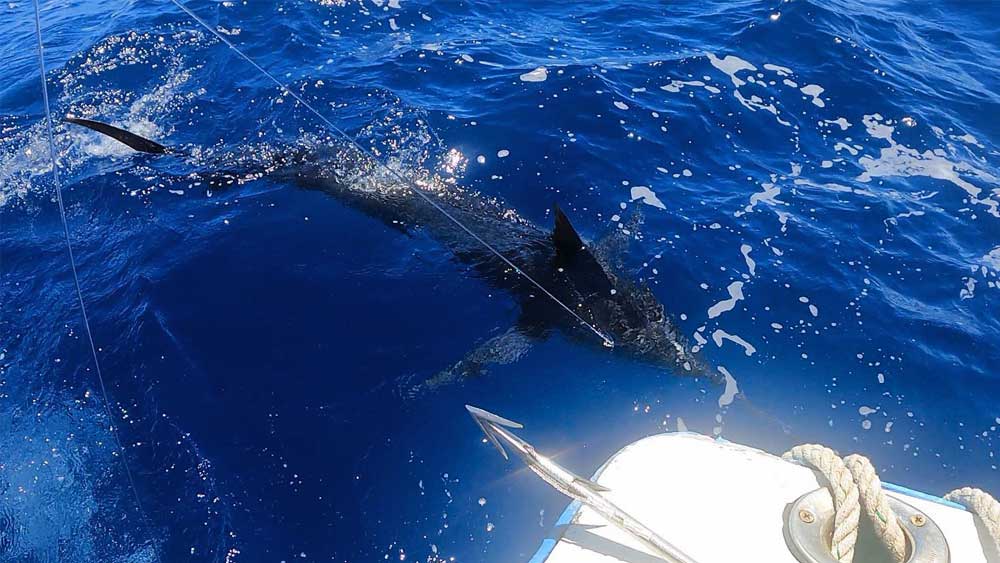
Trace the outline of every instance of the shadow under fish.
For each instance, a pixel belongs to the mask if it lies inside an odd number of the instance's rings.
[[[554,227],[550,230],[539,227],[503,205],[500,200],[471,192],[452,183],[424,175],[405,183],[378,162],[348,143],[327,143],[310,150],[288,151],[264,170],[250,173],[213,170],[203,176],[205,185],[223,187],[239,178],[266,176],[288,180],[304,188],[324,191],[344,203],[398,230],[421,229],[451,252],[456,260],[472,267],[485,282],[510,294],[520,306],[520,317],[509,330],[485,341],[452,366],[410,389],[410,393],[431,389],[484,373],[490,365],[511,364],[527,354],[533,344],[557,331],[576,341],[602,347],[602,340],[525,277],[442,213],[442,209],[488,243],[583,319],[614,341],[614,350],[653,366],[721,381],[719,374],[709,371],[665,313],[664,308],[649,289],[613,272],[609,252],[623,234],[615,233],[595,246],[587,244],[558,205],[553,207]],[[185,156],[188,151],[169,147],[114,126],[89,119],[67,118],[69,122],[88,128],[115,139],[137,151],[150,154]],[[434,199],[441,209],[431,206],[415,189]]]

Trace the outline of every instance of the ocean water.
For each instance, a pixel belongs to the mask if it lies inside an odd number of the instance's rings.
[[[506,462],[486,443],[462,406],[469,402],[526,424],[521,435],[571,469],[588,475],[621,446],[652,433],[688,429],[777,452],[811,441],[870,456],[885,480],[937,494],[968,484],[1000,493],[1000,318],[1000,21],[992,1],[780,1],[690,2],[342,0],[190,1],[189,7],[396,171],[432,176],[547,228],[558,203],[587,240],[628,239],[615,253],[623,276],[649,288],[709,367],[729,373],[729,385],[640,362],[616,349],[555,333],[510,363],[434,389],[413,390],[516,322],[520,308],[416,225],[405,230],[270,171],[282,154],[316,159],[331,136],[318,119],[168,1],[40,1],[52,111],[109,121],[188,152],[183,158],[141,156],[110,140],[57,121],[55,139],[72,243],[109,399],[107,411],[77,304],[52,181],[38,69],[32,2],[12,0],[0,7],[0,452],[0,559],[7,561],[523,561],[529,558],[568,501],[513,462]],[[368,190],[388,190],[387,174],[362,170]],[[222,170],[243,180],[213,187],[202,180]],[[110,428],[117,426],[134,489]]]

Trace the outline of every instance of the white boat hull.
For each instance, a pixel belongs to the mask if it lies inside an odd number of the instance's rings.
[[[606,497],[700,563],[730,563],[738,561],[765,561],[771,563],[798,563],[785,541],[785,514],[788,506],[807,493],[823,487],[816,472],[763,451],[687,432],[654,435],[629,445],[613,456],[596,474],[593,480],[610,489]],[[576,501],[570,505],[530,563],[663,563],[644,546]],[[953,563],[988,563],[973,514],[958,505],[933,496],[886,484],[887,493],[918,509],[935,522],[945,535]]]

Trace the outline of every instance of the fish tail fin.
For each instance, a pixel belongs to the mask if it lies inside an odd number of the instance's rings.
[[[152,154],[176,154],[178,151],[151,140],[106,123],[88,119],[67,117],[65,121],[91,129],[116,140],[124,144],[137,151]]]

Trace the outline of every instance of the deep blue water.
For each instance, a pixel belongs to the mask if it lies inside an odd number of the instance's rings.
[[[370,0],[191,1],[193,10],[400,171],[428,171],[504,204],[538,225],[550,225],[552,203],[563,205],[584,237],[594,240],[626,228],[632,241],[619,253],[626,276],[649,286],[710,366],[728,369],[743,395],[727,406],[722,386],[634,361],[618,351],[555,335],[512,364],[492,367],[486,375],[419,394],[407,392],[517,321],[519,307],[418,229],[406,234],[327,195],[272,176],[211,192],[188,176],[206,163],[263,168],[272,153],[321,142],[322,124],[169,2],[41,1],[52,110],[111,121],[172,145],[203,148],[185,160],[137,156],[114,142],[60,123],[55,130],[71,236],[113,411],[148,524],[144,524],[114,445],[74,293],[50,172],[30,1],[12,0],[0,8],[0,487],[0,559],[7,561],[331,561],[519,561],[528,559],[568,501],[486,446],[462,406],[470,402],[525,423],[524,437],[584,475],[622,446],[650,433],[686,427],[778,453],[799,442],[818,442],[871,457],[885,480],[939,494],[967,483],[1000,492],[997,452],[1000,421],[1000,210],[1000,17],[990,1],[589,2]],[[744,298],[716,316],[732,290]]]

